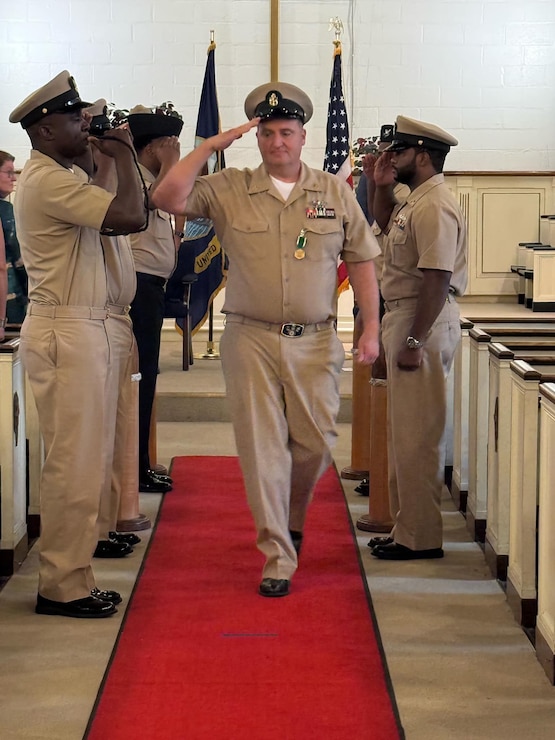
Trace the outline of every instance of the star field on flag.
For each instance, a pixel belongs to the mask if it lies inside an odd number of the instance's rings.
[[[324,170],[342,177],[353,187],[349,135],[349,130],[346,107],[342,89],[342,74],[341,51],[337,50],[334,57],[333,73],[330,88],[330,96],[328,108],[327,126],[326,149],[324,159]]]
[[[332,77],[330,87],[330,95],[328,109],[326,146],[323,170],[341,177],[353,188],[349,135],[349,130],[346,107],[342,89],[342,76],[341,47],[338,42],[335,47]],[[340,260],[338,266],[338,295],[347,289],[349,285],[347,270],[345,263]]]

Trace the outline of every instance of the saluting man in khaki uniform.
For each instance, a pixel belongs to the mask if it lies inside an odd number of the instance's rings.
[[[132,341],[127,305],[109,301],[129,298],[134,277],[120,272],[120,291],[109,293],[108,285],[118,276],[112,271],[119,255],[104,254],[100,238],[100,229],[112,234],[137,230],[144,225],[146,214],[128,131],[111,131],[110,136],[90,142],[114,160],[119,182],[126,185],[114,194],[88,183],[71,169],[75,158],[82,156],[89,146],[89,122],[82,114],[83,102],[69,73],[64,71],[28,97],[10,114],[10,122],[19,122],[29,135],[33,149],[19,181],[15,203],[15,216],[22,254],[28,272],[30,305],[21,332],[21,354],[35,398],[45,447],[45,459],[41,479],[41,522],[39,584],[36,613],[78,617],[102,617],[112,615],[121,596],[113,591],[100,591],[96,588],[91,562],[98,540],[98,519],[101,496],[111,458],[105,443],[115,424],[115,410],[107,403],[117,379],[111,365],[112,355],[121,348],[121,331],[126,332],[130,346]],[[105,247],[117,242],[108,240]]]
[[[373,261],[380,250],[350,189],[339,177],[309,168],[299,159],[306,135],[304,125],[312,117],[312,102],[302,90],[288,83],[273,82],[258,87],[248,95],[244,108],[250,122],[208,139],[175,166],[158,187],[152,199],[161,207],[175,213],[210,218],[230,260],[223,311],[227,318],[220,349],[237,445],[249,502],[257,530],[257,545],[266,558],[259,593],[271,597],[286,596],[298,562],[307,510],[317,480],[332,461],[330,448],[336,438],[335,422],[339,404],[338,379],[345,353],[335,331],[336,309],[337,259],[344,259],[365,325],[358,346],[358,360],[373,363],[378,353],[378,293]],[[226,169],[213,175],[195,177],[212,153],[222,150],[255,126],[263,163],[255,170]]]
[[[443,557],[442,540],[441,496],[444,478],[446,410],[446,380],[460,336],[460,316],[455,296],[463,294],[466,286],[466,227],[462,212],[444,181],[443,164],[450,147],[458,143],[455,138],[435,125],[398,115],[392,144],[376,162],[374,173],[376,188],[374,203],[376,220],[387,233],[381,287],[386,309],[382,324],[382,337],[387,367],[388,389],[388,453],[390,509],[395,523],[391,536],[371,539],[372,554],[381,559],[402,560]],[[396,202],[393,193],[394,182],[407,184],[411,193],[400,203]]]

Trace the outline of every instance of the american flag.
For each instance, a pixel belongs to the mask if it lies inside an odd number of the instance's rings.
[[[342,88],[342,76],[341,49],[340,45],[336,45],[334,52],[334,59],[333,70],[330,88],[330,96],[328,108],[326,149],[324,160],[324,170],[342,177],[353,187],[348,119]]]
[[[351,159],[347,113],[342,88],[341,44],[335,41],[333,70],[330,88],[330,96],[328,108],[326,148],[324,159],[324,171],[341,176],[353,188]],[[338,263],[338,295],[349,287],[347,268],[343,262]]]

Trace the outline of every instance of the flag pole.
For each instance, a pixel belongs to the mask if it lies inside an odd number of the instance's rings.
[[[215,344],[213,338],[213,323],[214,319],[213,308],[213,299],[209,303],[208,326],[208,338],[206,352],[197,354],[193,355],[197,359],[220,359],[220,354],[215,348]],[[210,43],[208,52],[215,50],[216,46],[215,41],[215,34],[214,30],[210,30]],[[221,153],[217,152],[218,162],[218,169],[221,165]]]
[[[341,37],[343,30],[343,23],[339,17],[330,18],[329,30],[334,30],[332,84],[330,90],[330,105],[328,111],[327,148],[324,168],[344,178],[352,188],[352,168],[346,108],[343,95],[341,59],[342,52]],[[369,476],[370,438],[370,390],[371,366],[353,362],[352,377],[351,464],[341,470],[341,477],[345,479],[360,480]],[[338,268],[338,295],[348,284],[348,276],[345,263],[341,262]],[[358,342],[362,328],[359,322],[355,322],[353,336],[353,346]],[[343,136],[339,133],[343,125]],[[340,115],[342,123],[337,120]]]
[[[215,344],[213,340],[213,302],[211,301],[209,306],[208,325],[208,335],[207,348],[205,352],[193,355],[197,359],[220,359],[220,354],[215,348]]]

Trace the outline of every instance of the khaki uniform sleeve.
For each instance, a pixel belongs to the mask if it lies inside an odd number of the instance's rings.
[[[115,196],[103,189],[85,182],[70,171],[56,169],[47,171],[41,179],[39,186],[47,191],[50,196],[44,203],[48,216],[62,222],[84,227],[89,227],[97,230],[101,228],[110,205]]]

